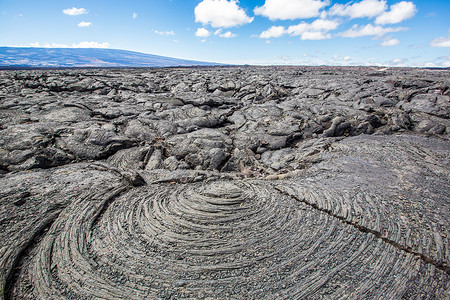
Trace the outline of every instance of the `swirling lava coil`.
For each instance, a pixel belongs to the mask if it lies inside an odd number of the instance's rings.
[[[368,233],[364,233],[337,219],[281,192],[266,182],[252,181],[219,181],[205,184],[144,186],[128,191],[116,191],[100,201],[79,199],[65,209],[42,240],[31,260],[29,270],[35,296],[41,299],[107,299],[204,298],[227,299],[237,295],[249,299],[285,299],[353,297],[383,297],[390,298],[435,289],[448,290],[448,275],[413,255],[404,252]],[[442,280],[429,280],[433,276]]]

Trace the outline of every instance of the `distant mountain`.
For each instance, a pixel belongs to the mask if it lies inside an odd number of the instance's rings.
[[[187,60],[161,56],[123,50],[111,49],[85,48],[32,48],[10,47],[0,47],[0,67],[161,67],[184,66],[192,66],[221,65],[216,63]]]

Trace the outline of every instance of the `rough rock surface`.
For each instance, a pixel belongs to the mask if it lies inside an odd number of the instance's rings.
[[[449,70],[303,67],[222,67],[216,68],[0,71],[0,299],[239,299],[386,299],[415,298],[448,299],[450,295],[450,160],[450,81]]]

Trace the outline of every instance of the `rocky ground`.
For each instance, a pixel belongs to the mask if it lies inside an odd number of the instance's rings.
[[[450,188],[450,78],[449,70],[306,67],[223,67],[217,68],[143,69],[114,69],[0,71],[0,299],[268,299],[384,299],[415,298],[446,299],[450,298]]]

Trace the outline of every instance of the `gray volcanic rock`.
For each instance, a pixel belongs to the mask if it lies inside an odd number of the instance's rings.
[[[223,68],[40,70],[0,70],[0,299],[193,299],[216,298],[222,299],[417,298],[447,299],[450,292],[450,181],[449,148],[450,72],[446,70],[307,67],[227,67]]]

